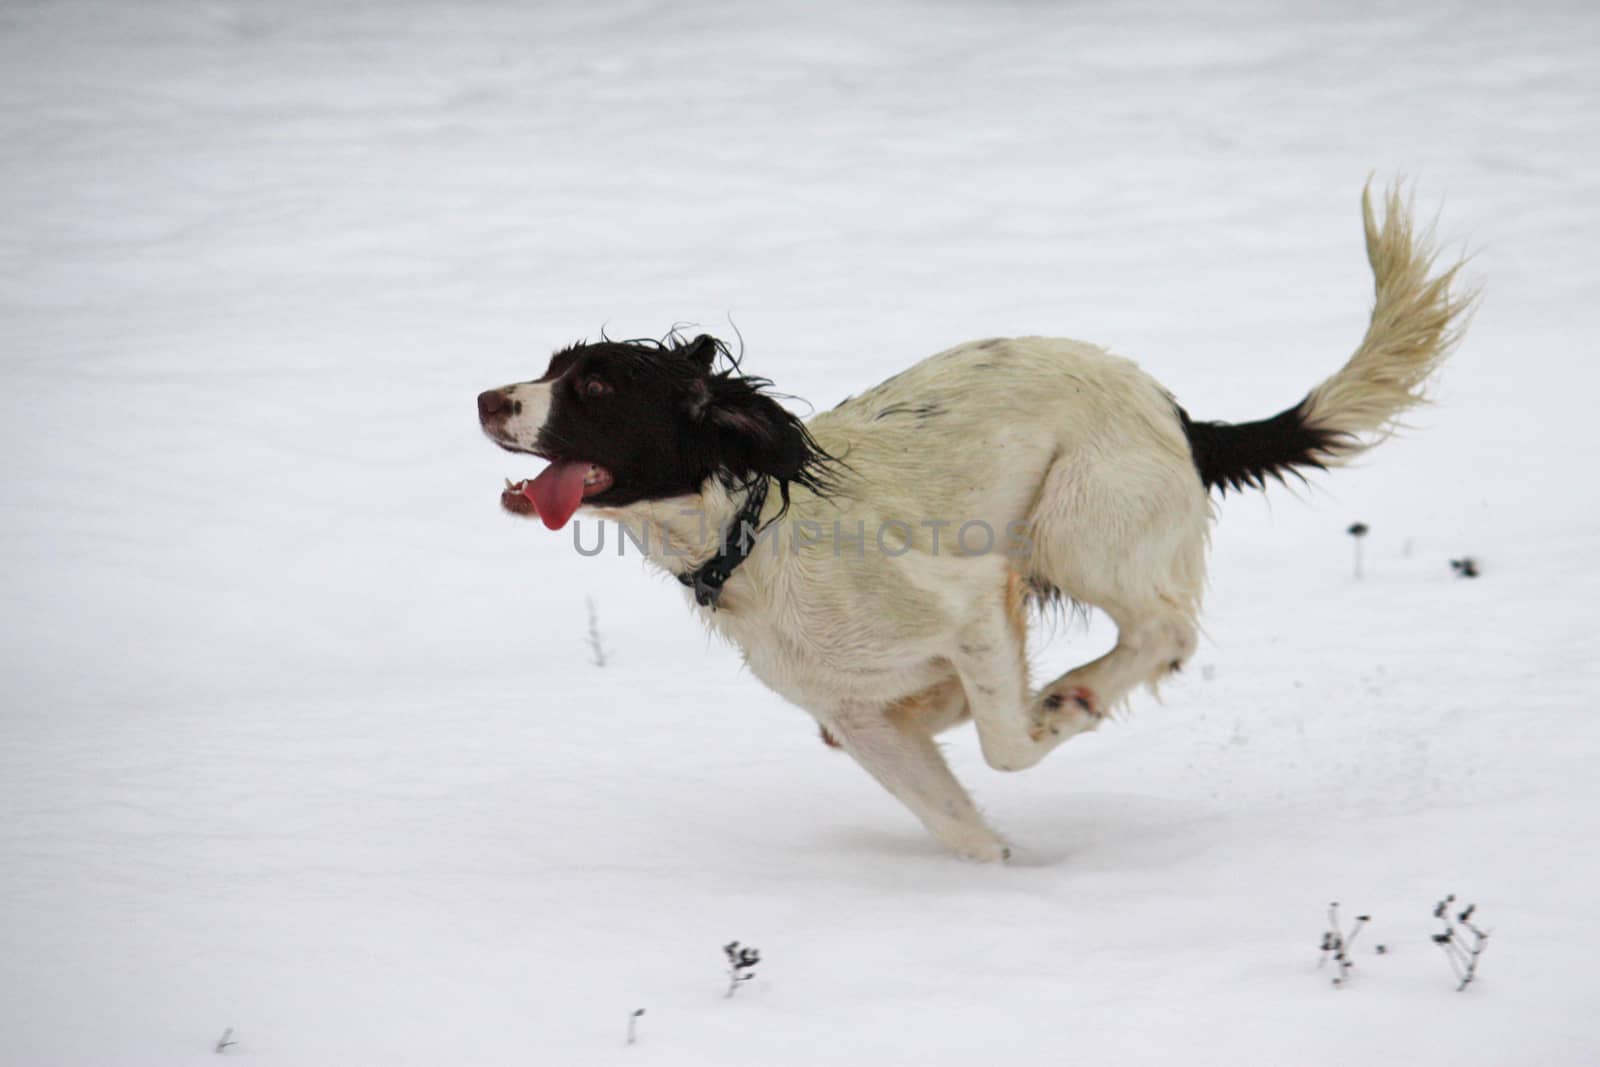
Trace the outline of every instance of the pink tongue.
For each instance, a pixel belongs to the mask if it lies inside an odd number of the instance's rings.
[[[578,461],[558,460],[553,462],[532,481],[523,486],[523,494],[534,506],[544,524],[551,530],[558,530],[566,524],[582,502],[586,476],[591,464]]]

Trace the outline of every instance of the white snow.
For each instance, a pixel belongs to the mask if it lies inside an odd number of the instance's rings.
[[[8,608],[0,671],[0,1062],[22,1066],[216,1063],[211,1045],[233,1026],[227,1057],[255,1064],[1588,1064],[1600,1057],[1592,978],[1600,949],[1595,608],[1600,530],[1593,471],[1600,14],[1582,4],[1211,5],[904,3],[322,4],[164,1],[7,5],[0,13],[0,449],[0,591]],[[552,348],[586,334],[655,335],[682,320],[745,336],[748,367],[822,408],[931,352],[971,337],[1037,332],[1091,339],[1142,361],[1200,418],[1260,418],[1291,403],[1354,348],[1371,297],[1356,200],[1370,171],[1416,177],[1418,204],[1487,289],[1481,311],[1416,430],[1358,468],[1222,506],[1202,653],[1164,697],[1015,778],[986,770],[968,733],[951,738],[952,760],[1019,854],[1003,869],[960,864],[690,619],[677,585],[497,511],[500,480],[536,472],[481,440],[472,409],[477,390],[535,374]],[[1475,901],[1493,934],[1478,985],[1456,994],[1428,912],[1447,891]],[[1347,989],[1314,968],[1328,901],[1372,915]],[[1040,669],[1085,660],[1110,638],[1102,623],[1039,643]],[[737,937],[766,955],[757,978],[724,1000],[721,944]],[[1365,579],[1353,580],[1346,525],[1369,523]],[[612,659],[589,662],[587,598]],[[1446,561],[1470,552],[1484,576],[1457,580]]]

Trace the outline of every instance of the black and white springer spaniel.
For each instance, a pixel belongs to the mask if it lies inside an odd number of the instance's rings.
[[[1209,491],[1263,486],[1266,478],[1342,464],[1390,433],[1459,338],[1473,296],[1451,292],[1459,264],[1436,271],[1426,234],[1417,234],[1396,186],[1380,226],[1364,193],[1362,214],[1377,296],[1367,333],[1347,363],[1290,409],[1255,423],[1197,422],[1137,365],[1085,342],[1037,337],[980,340],[941,352],[805,423],[781,406],[711,337],[579,344],[555,353],[541,378],[484,392],[477,399],[482,430],[499,446],[550,461],[542,474],[504,489],[502,508],[560,529],[580,507],[626,526],[654,563],[678,577],[708,624],[738,646],[754,675],[819,721],[825,739],[847,751],[951,850],[970,859],[995,862],[1010,854],[948,768],[934,737],[970,717],[990,766],[1011,772],[1032,766],[1072,735],[1095,728],[1141,684],[1153,686],[1194,652],[1212,507]],[[1119,629],[1111,652],[1034,689],[1024,655],[1029,602],[1058,597],[1101,608]]]

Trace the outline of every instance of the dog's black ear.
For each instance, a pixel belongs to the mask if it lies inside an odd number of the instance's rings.
[[[787,481],[804,480],[809,469],[820,457],[816,446],[800,419],[761,391],[762,381],[730,375],[716,375],[694,381],[690,386],[689,415],[715,433],[718,465],[738,479],[760,474]]]
[[[723,345],[719,340],[706,333],[698,336],[683,348],[684,354],[692,361],[703,370],[708,371],[719,352],[723,350]]]

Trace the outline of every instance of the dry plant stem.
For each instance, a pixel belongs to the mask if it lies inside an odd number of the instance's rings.
[[[743,946],[735,940],[722,947],[729,963],[729,985],[725,997],[732,998],[740,984],[755,978],[754,967],[760,963],[760,951],[752,946]]]
[[[588,639],[591,650],[592,660],[597,667],[606,667],[607,658],[598,627],[597,612],[593,598],[586,598],[588,614]]]
[[[1434,935],[1433,940],[1445,954],[1458,981],[1457,991],[1463,991],[1476,978],[1476,969],[1489,937],[1489,931],[1480,928],[1471,921],[1477,905],[1469,905],[1457,915],[1451,916],[1450,909],[1455,899],[1453,893],[1437,904],[1433,914],[1444,922],[1445,928],[1442,933]],[[1463,929],[1470,937],[1470,944],[1464,944]]]
[[[1322,944],[1323,954],[1317,966],[1322,966],[1331,955],[1339,969],[1339,974],[1332,979],[1334,986],[1340,986],[1346,981],[1353,966],[1350,951],[1365,924],[1370,921],[1370,916],[1362,915],[1357,917],[1348,938],[1342,933],[1339,923],[1337,901],[1329,905],[1329,931],[1324,936]]]

